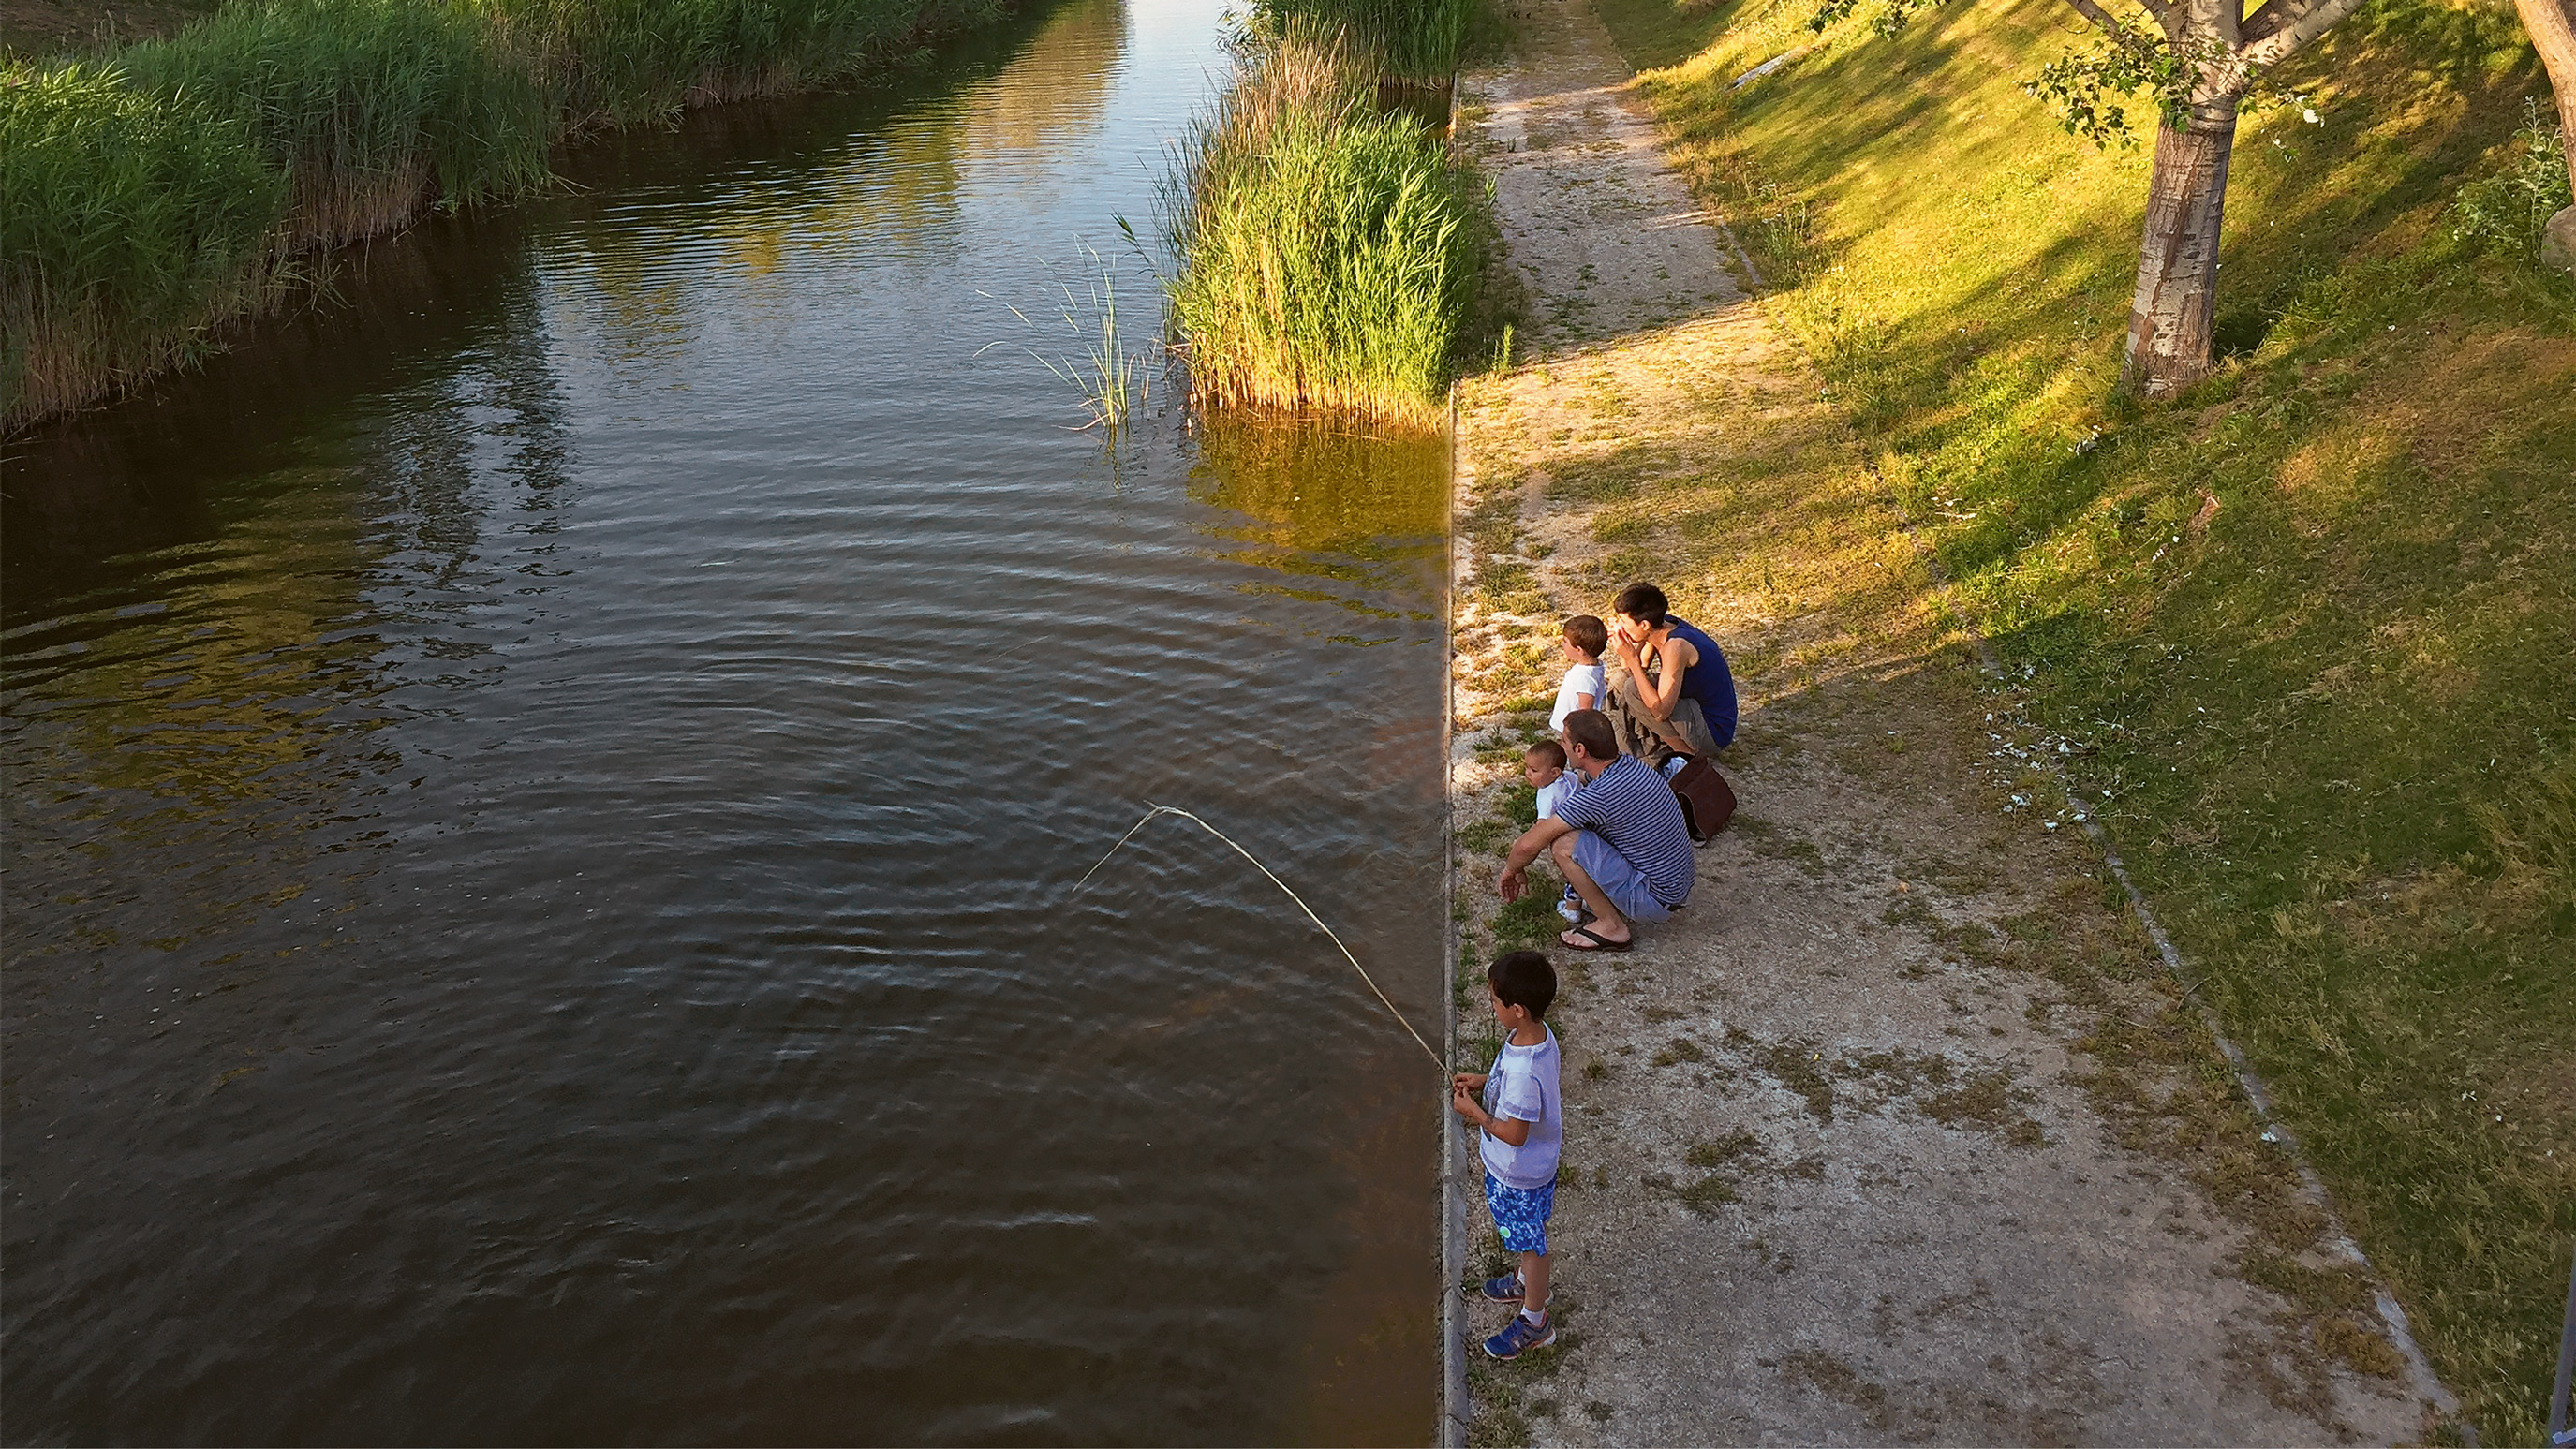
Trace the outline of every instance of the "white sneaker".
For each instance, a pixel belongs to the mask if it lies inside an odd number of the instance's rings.
[[[1580,925],[1584,918],[1583,909],[1577,901],[1561,899],[1556,906],[1557,913],[1571,924]]]

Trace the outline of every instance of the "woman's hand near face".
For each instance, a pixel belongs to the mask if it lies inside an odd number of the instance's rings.
[[[1624,664],[1634,673],[1640,656],[1639,648],[1642,636],[1631,635],[1629,621],[1622,617],[1612,626],[1611,637],[1615,652]]]

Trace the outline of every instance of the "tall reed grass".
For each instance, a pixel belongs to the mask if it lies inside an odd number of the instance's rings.
[[[690,105],[814,83],[912,53],[925,35],[993,19],[1007,0],[236,0],[171,37],[124,48],[103,63],[11,64],[0,75],[0,424],[9,428],[80,405],[202,351],[209,330],[280,295],[298,253],[392,231],[428,209],[520,194],[548,183],[550,147],[569,132],[665,119]]]
[[[1128,349],[1118,316],[1117,266],[1085,243],[1086,273],[1081,294],[1049,266],[1050,281],[1058,297],[1052,310],[1060,326],[1059,341],[1067,333],[1080,344],[1079,354],[1067,355],[1022,343],[1021,349],[1057,379],[1079,393],[1092,418],[1087,427],[1100,427],[1113,436],[1128,423],[1140,393],[1150,394],[1150,376],[1145,373],[1144,358]],[[1017,306],[1004,305],[1035,335],[1050,332]]]
[[[0,71],[0,323],[0,422],[74,407],[103,388],[181,361],[204,326],[259,302],[280,277],[279,260],[269,238],[287,210],[288,177],[265,159],[247,125],[199,104],[192,94],[157,95],[135,90],[114,68],[77,63],[46,71],[16,64]]]
[[[436,199],[468,200],[523,191],[545,183],[556,111],[535,71],[469,12],[419,0],[272,0],[265,4],[229,6],[173,38],[132,47],[120,57],[131,82],[148,92],[189,95],[246,126],[266,158],[294,178],[288,246],[330,245],[390,230]]]
[[[625,127],[669,118],[688,106],[783,91],[841,76],[910,52],[924,33],[955,30],[994,19],[1006,8],[999,0],[552,0],[458,0],[492,19],[555,84],[572,125]]]
[[[1262,31],[1274,36],[1342,34],[1360,55],[1374,56],[1386,76],[1416,80],[1446,80],[1453,74],[1478,27],[1489,21],[1489,0],[1258,0],[1256,12]]]
[[[1425,422],[1436,419],[1490,233],[1482,186],[1418,121],[1374,109],[1376,71],[1337,33],[1322,38],[1300,25],[1247,57],[1237,84],[1193,136],[1171,227],[1181,269],[1170,285],[1171,312],[1195,398],[1203,404],[1322,408]]]

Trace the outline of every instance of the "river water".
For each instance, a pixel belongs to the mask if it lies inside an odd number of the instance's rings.
[[[1152,799],[1197,809],[1299,886],[1428,1034],[1441,1010],[1442,444],[1250,425],[1192,429],[1165,404],[1113,448],[1035,357],[1080,346],[1044,307],[1051,274],[1085,293],[1086,241],[1123,266],[1132,345],[1152,323],[1151,287],[1113,218],[1148,236],[1163,152],[1218,72],[1214,0],[1074,0],[889,87],[714,111],[571,157],[572,188],[540,203],[429,224],[352,260],[335,303],[264,328],[200,372],[7,445],[5,750],[5,1417],[12,1442],[1426,1441],[1436,1409],[1436,1081],[1429,1064],[1276,889],[1185,821],[1157,820],[1076,899],[1073,883]]]

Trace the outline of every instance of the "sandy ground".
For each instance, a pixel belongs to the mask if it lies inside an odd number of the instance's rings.
[[[1531,296],[1520,366],[1462,389],[1455,815],[1461,830],[1461,1042],[1490,1041],[1480,963],[1541,927],[1497,912],[1493,876],[1510,834],[1518,743],[1543,733],[1558,618],[1595,611],[1630,577],[1652,578],[1731,651],[1746,699],[1744,732],[1721,761],[1744,802],[1739,822],[1704,852],[1689,909],[1623,956],[1551,950],[1568,985],[1555,1019],[1566,1050],[1567,1148],[1554,1221],[1561,1347],[1505,1366],[1471,1351],[1472,1443],[1957,1442],[2236,1444],[2411,1440],[2431,1424],[2365,1307],[2369,1285],[2322,1250],[2321,1224],[2089,848],[2030,760],[2044,750],[1939,607],[1939,591],[1802,357],[1750,300],[1733,247],[1669,169],[1607,37],[1580,0],[1520,0],[1518,54],[1464,85],[1461,140],[1495,178],[1506,243]],[[1469,1158],[1470,1269],[1500,1270]],[[1499,1328],[1504,1310],[1476,1303],[1461,1315],[1471,1336]]]

